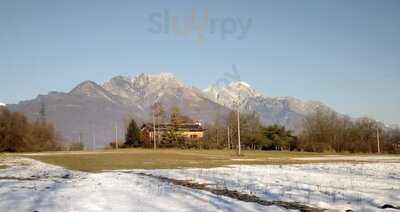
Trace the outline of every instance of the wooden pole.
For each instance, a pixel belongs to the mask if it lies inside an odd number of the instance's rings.
[[[238,132],[238,154],[240,157],[241,153],[241,146],[240,131],[240,117],[239,106],[237,112],[237,116]]]
[[[228,150],[232,149],[231,148],[230,139],[230,130],[229,125],[227,129],[228,137]]]
[[[378,153],[382,152],[380,150],[380,140],[379,129],[377,126],[377,145]]]
[[[115,123],[115,148],[118,149],[118,132],[117,123]]]
[[[96,140],[95,135],[95,129],[93,124],[91,125],[92,135],[92,150],[96,149],[95,148],[95,138]]]
[[[93,143],[92,147],[93,145],[92,149],[95,150],[96,143],[96,139],[94,131],[93,134]]]
[[[154,148],[153,146],[154,150],[156,150],[156,131],[155,122],[155,118],[154,109],[153,112],[153,140]]]

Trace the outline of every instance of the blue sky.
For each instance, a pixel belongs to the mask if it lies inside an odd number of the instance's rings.
[[[116,75],[133,75],[143,72],[148,73],[171,72],[187,84],[203,88],[218,81],[226,73],[232,73],[232,65],[236,66],[241,79],[268,96],[293,96],[303,99],[319,100],[331,106],[340,112],[354,116],[367,116],[390,123],[400,124],[400,0],[357,0],[311,1],[305,0],[259,1],[135,1],[71,0],[67,1],[51,0],[0,0],[0,102],[11,103],[33,98],[39,94],[45,94],[51,90],[68,91],[80,82],[88,79],[101,83]],[[196,13],[194,22],[204,39],[199,41],[198,33],[189,25],[193,9]],[[208,18],[204,18],[207,10]]]

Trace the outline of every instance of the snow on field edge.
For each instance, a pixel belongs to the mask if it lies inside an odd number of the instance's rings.
[[[0,160],[0,165],[7,165],[6,169],[0,169],[0,211],[39,211],[43,212],[50,211],[169,211],[271,211],[286,211],[275,206],[267,207],[252,203],[247,203],[201,191],[181,187],[135,174],[117,172],[87,173],[67,170],[61,167],[45,164],[31,159],[19,158],[8,158]]]

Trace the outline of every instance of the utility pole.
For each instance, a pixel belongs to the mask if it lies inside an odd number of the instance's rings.
[[[79,144],[82,144],[81,140],[82,140],[81,136],[82,138],[82,132],[79,132],[78,141],[79,139]],[[83,146],[83,148],[84,148],[84,147]]]
[[[380,150],[380,138],[379,131],[379,127],[377,127],[377,143],[378,153],[382,152]]]
[[[126,133],[124,129],[122,132],[122,137],[124,143],[126,138]]]
[[[216,134],[216,140],[217,146],[219,146],[219,142],[218,131],[218,127],[217,125]]]
[[[118,131],[117,124],[115,121],[115,148],[118,149]]]
[[[95,134],[94,124],[92,122],[91,126],[92,138],[92,150],[95,150],[96,143],[96,139]]]
[[[241,146],[240,131],[240,116],[239,107],[238,105],[237,113],[237,117],[238,133],[238,154],[240,157],[241,153]]]
[[[228,149],[229,151],[231,147],[230,142],[230,130],[229,125],[227,129],[228,137]]]
[[[93,134],[93,146],[92,144],[93,148],[92,146],[93,150],[95,150],[96,143],[96,139],[94,131]]]
[[[156,150],[156,133],[155,118],[155,113],[153,109],[153,138],[154,150]]]
[[[241,154],[241,146],[240,129],[240,106],[242,103],[240,99],[240,94],[239,92],[237,103],[236,101],[237,111],[237,128],[238,144],[238,148],[237,155],[240,156]]]

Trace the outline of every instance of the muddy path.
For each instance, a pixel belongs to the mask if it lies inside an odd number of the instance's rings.
[[[207,184],[201,184],[192,182],[185,180],[178,180],[160,176],[150,174],[142,173],[137,173],[138,175],[155,178],[163,182],[173,183],[172,184],[194,189],[206,191],[212,193],[216,195],[224,196],[245,202],[250,202],[259,204],[265,206],[276,206],[291,210],[298,210],[302,212],[315,212],[328,211],[325,209],[312,207],[296,202],[272,201],[264,200],[256,196],[238,192],[239,191],[224,189],[218,189],[209,187]]]

